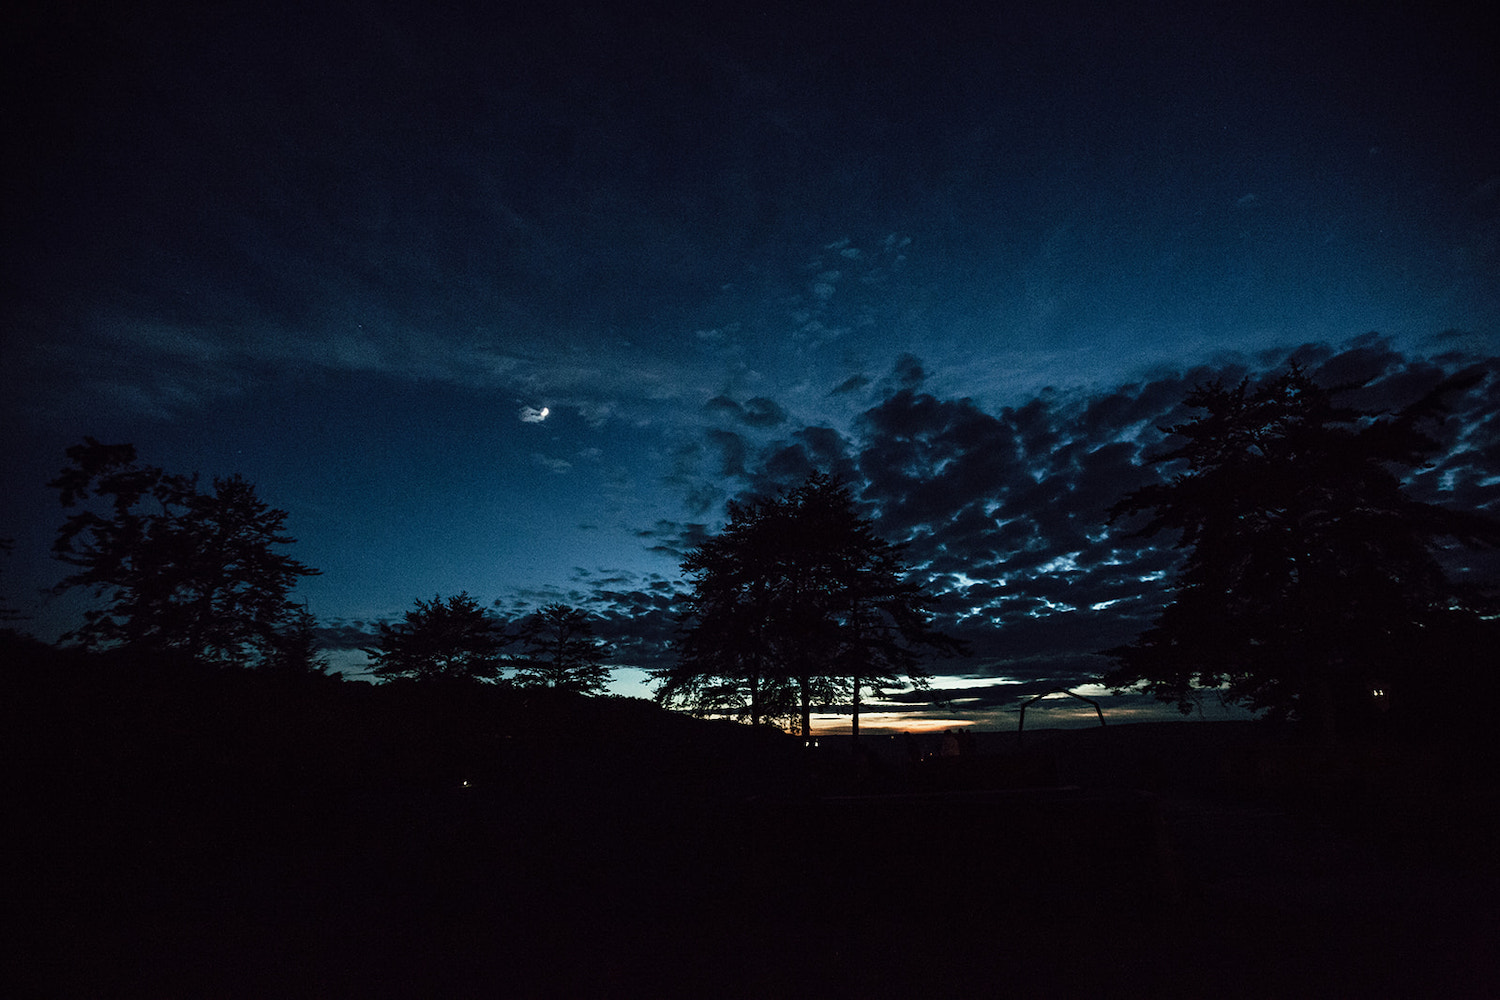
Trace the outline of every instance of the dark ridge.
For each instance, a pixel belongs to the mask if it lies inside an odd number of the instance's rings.
[[[1009,986],[1065,995],[1127,991],[1134,995],[1471,995],[1493,981],[1482,947],[1496,928],[1497,869],[1488,849],[1499,829],[1494,782],[1452,765],[1451,753],[1396,743],[1329,748],[1291,730],[1230,723],[1143,724],[981,736],[968,756],[903,760],[900,739],[821,740],[815,749],[773,730],[688,718],[639,700],[549,695],[482,685],[363,684],[77,654],[12,642],[0,664],[0,716],[10,847],[6,854],[18,996],[610,996],[921,995]]]

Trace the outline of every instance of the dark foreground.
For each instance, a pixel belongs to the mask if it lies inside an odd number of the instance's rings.
[[[1500,872],[1490,854],[1498,829],[1493,783],[1445,758],[1387,746],[1325,751],[1247,724],[1177,723],[1029,733],[1023,749],[996,735],[979,756],[911,765],[878,741],[876,760],[857,762],[843,745],[811,752],[787,737],[666,716],[638,703],[488,705],[484,715],[443,701],[237,688],[126,694],[89,688],[40,696],[34,684],[7,687],[7,996],[364,996],[989,996],[1027,991],[1052,996],[1500,996]]]

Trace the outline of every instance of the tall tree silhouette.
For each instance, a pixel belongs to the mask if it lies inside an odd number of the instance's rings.
[[[659,675],[658,699],[714,713],[737,703],[752,722],[785,716],[793,708],[803,734],[809,733],[812,707],[847,697],[852,707],[856,738],[863,695],[903,682],[924,683],[923,653],[957,653],[962,646],[933,628],[920,587],[907,581],[899,547],[878,538],[870,521],[857,513],[850,491],[825,474],[813,474],[798,486],[775,497],[730,504],[725,531],[689,553],[682,567],[693,583],[684,607],[682,653],[679,663]]]
[[[503,666],[500,650],[507,641],[500,624],[464,591],[445,601],[437,594],[430,603],[417,598],[414,608],[405,612],[403,621],[395,625],[380,623],[378,646],[364,650],[372,658],[372,672],[385,679],[404,678],[425,682],[481,680],[499,677]]]
[[[744,503],[731,502],[728,507],[729,519],[723,531],[691,550],[681,565],[693,584],[683,604],[683,626],[678,663],[658,674],[657,698],[664,704],[681,704],[698,713],[729,713],[758,725],[765,721],[790,722],[795,716],[795,691],[773,648],[776,584],[774,539],[779,506],[775,498],[759,497]]]
[[[166,474],[161,468],[139,464],[132,444],[105,445],[86,437],[84,443],[66,449],[71,462],[48,487],[57,488],[64,508],[84,507],[67,518],[52,548],[57,558],[80,569],[53,588],[59,592],[80,586],[108,599],[108,605],[85,612],[85,624],[67,636],[90,646],[123,644],[151,651],[174,651],[217,662],[262,662],[273,652],[278,634],[298,610],[288,597],[298,579],[318,572],[275,549],[295,541],[284,534],[285,513],[259,500],[252,484],[239,475],[214,479],[211,493],[199,492],[197,475]]]
[[[1335,404],[1334,396],[1295,365],[1253,387],[1248,380],[1230,388],[1219,382],[1196,387],[1185,402],[1203,415],[1167,430],[1182,442],[1156,461],[1185,466],[1169,480],[1136,490],[1114,505],[1110,519],[1150,512],[1138,535],[1177,531],[1176,545],[1189,551],[1171,602],[1153,627],[1131,644],[1108,652],[1119,664],[1105,679],[1116,689],[1144,682],[1146,690],[1189,711],[1194,687],[1222,688],[1226,699],[1281,717],[1298,716],[1334,732],[1336,721],[1367,716],[1372,678],[1382,678],[1384,688],[1403,680],[1409,697],[1423,680],[1412,675],[1424,640],[1477,617],[1479,595],[1451,583],[1433,551],[1442,539],[1474,545],[1500,545],[1500,525],[1486,517],[1417,501],[1406,495],[1398,471],[1416,468],[1440,447],[1432,433],[1446,394],[1474,384],[1479,375],[1448,381],[1396,415],[1369,414]]]
[[[595,635],[588,613],[556,602],[544,607],[522,624],[519,635],[525,649],[515,662],[517,669],[516,677],[519,683],[592,694],[602,692],[610,678],[610,669],[603,664],[608,648],[606,643]]]

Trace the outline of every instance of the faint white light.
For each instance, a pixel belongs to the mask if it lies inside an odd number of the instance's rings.
[[[1037,574],[1046,574],[1072,572],[1078,571],[1077,557],[1082,554],[1081,550],[1056,557],[1037,570]]]
[[[527,423],[539,423],[545,420],[550,414],[550,409],[545,406],[539,408],[529,407],[521,407],[519,415],[521,421]]]

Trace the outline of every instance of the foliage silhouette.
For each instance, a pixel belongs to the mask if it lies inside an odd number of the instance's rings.
[[[794,686],[774,658],[772,618],[776,576],[770,536],[776,531],[777,502],[771,497],[758,497],[744,503],[730,502],[728,522],[720,534],[705,541],[689,553],[681,565],[693,583],[685,601],[679,662],[658,675],[657,700],[663,704],[681,704],[700,714],[732,713],[756,726],[765,721],[788,723],[796,716]]]
[[[266,665],[269,669],[288,676],[327,676],[330,664],[326,656],[320,653],[316,637],[317,618],[306,608],[298,608],[290,617],[288,622],[275,636]]]
[[[924,652],[957,654],[963,645],[934,629],[919,586],[907,580],[899,547],[878,538],[869,519],[857,514],[851,492],[828,475],[816,473],[780,496],[730,504],[725,530],[690,552],[681,565],[692,583],[684,608],[680,663],[658,674],[657,700],[703,713],[731,712],[754,723],[796,716],[802,733],[810,733],[811,707],[849,698],[856,738],[863,694],[908,681],[921,686],[927,677],[920,660]]]
[[[585,694],[603,693],[612,672],[602,663],[608,652],[607,644],[595,635],[587,612],[558,603],[546,605],[523,623],[519,635],[524,647],[523,652],[510,662],[517,667],[516,680],[523,685],[555,688]]]
[[[1442,539],[1482,546],[1500,545],[1500,524],[1484,516],[1417,501],[1407,496],[1396,470],[1414,470],[1439,447],[1431,433],[1446,393],[1471,386],[1478,375],[1450,379],[1398,414],[1382,416],[1335,405],[1338,389],[1325,389],[1295,365],[1253,387],[1248,379],[1231,388],[1219,382],[1198,386],[1185,402],[1203,415],[1167,430],[1182,441],[1156,461],[1185,464],[1185,469],[1166,481],[1134,490],[1112,507],[1110,520],[1150,512],[1139,536],[1178,531],[1176,545],[1189,551],[1172,603],[1136,642],[1106,652],[1119,664],[1104,680],[1117,690],[1136,684],[1190,712],[1196,687],[1222,688],[1224,698],[1278,718],[1295,717],[1314,723],[1328,733],[1371,716],[1371,686],[1404,688],[1406,698],[1442,678],[1440,672],[1421,677],[1422,649],[1436,636],[1470,626],[1484,607],[1480,593],[1451,583],[1433,551]]]
[[[52,547],[56,557],[80,569],[53,588],[57,593],[76,587],[90,588],[96,597],[109,595],[109,605],[85,612],[85,624],[64,638],[76,638],[85,646],[123,644],[149,651],[183,653],[211,662],[263,662],[274,653],[279,631],[294,621],[297,609],[288,596],[299,578],[319,573],[274,548],[295,541],[284,535],[285,511],[271,508],[256,496],[254,486],[240,475],[214,479],[212,493],[199,492],[197,475],[166,474],[161,468],[139,464],[132,444],[105,445],[88,438],[66,450],[71,463],[48,486],[59,490],[62,506],[73,509],[89,499],[105,502],[69,515]]]
[[[381,623],[379,645],[364,650],[372,659],[372,672],[383,679],[406,678],[423,682],[493,679],[500,675],[504,664],[500,651],[507,641],[499,624],[465,591],[445,601],[437,594],[430,603],[416,599],[414,609],[406,611],[402,622],[395,625]]]

